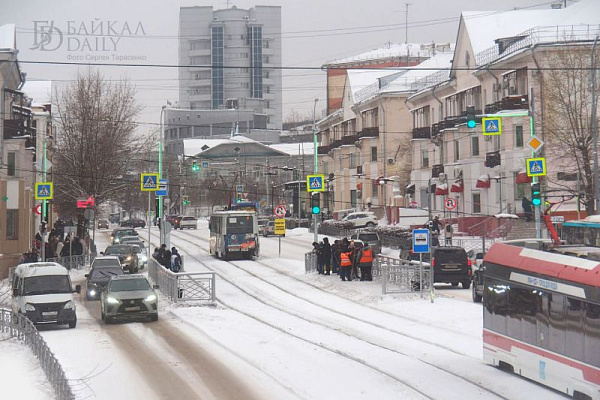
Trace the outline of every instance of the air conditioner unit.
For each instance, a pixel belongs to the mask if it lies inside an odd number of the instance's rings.
[[[389,163],[390,165],[395,163],[395,159],[393,158],[388,158],[387,161],[388,165]]]

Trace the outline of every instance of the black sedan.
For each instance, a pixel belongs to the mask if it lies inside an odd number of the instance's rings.
[[[123,275],[123,269],[119,266],[112,266],[106,267],[103,266],[99,267],[93,267],[88,274],[84,275],[87,279],[86,296],[86,300],[96,300],[100,298],[100,294],[104,291],[111,277],[116,276]]]
[[[121,227],[144,228],[145,228],[146,224],[145,220],[139,219],[130,219],[128,220],[122,221],[120,224]]]

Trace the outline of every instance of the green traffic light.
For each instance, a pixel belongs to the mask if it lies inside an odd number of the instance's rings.
[[[312,213],[315,214],[319,214],[320,212],[320,207],[316,206],[312,207]]]
[[[476,126],[476,121],[474,120],[470,120],[467,122],[467,126],[470,128],[475,128]]]
[[[541,199],[537,198],[533,198],[532,200],[532,204],[535,206],[537,206],[541,205]]]

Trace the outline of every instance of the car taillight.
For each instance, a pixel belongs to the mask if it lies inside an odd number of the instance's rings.
[[[435,260],[433,257],[431,260],[431,266],[434,267],[435,265]]]
[[[468,266],[471,267],[472,265],[472,263],[470,259],[468,259]]]

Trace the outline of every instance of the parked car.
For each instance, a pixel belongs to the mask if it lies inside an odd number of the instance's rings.
[[[368,227],[377,226],[378,222],[377,218],[373,212],[355,212],[348,215],[342,219],[342,221],[349,222],[356,228],[363,227]]]
[[[363,242],[367,242],[372,249],[374,254],[380,254],[382,246],[381,245],[381,241],[379,235],[375,232],[363,231],[359,231],[352,235],[351,240],[359,240]]]
[[[144,268],[147,262],[147,255],[144,249],[143,244],[141,246],[139,242],[137,243],[129,243],[133,248],[138,260],[138,264],[141,269],[145,269]]]
[[[138,258],[136,253],[131,245],[116,244],[108,246],[102,255],[117,255],[124,271],[127,270],[128,273],[138,273],[139,263]]]
[[[474,302],[481,302],[483,297],[483,278],[485,271],[484,262],[483,264],[484,252],[471,250],[467,254],[471,260],[472,270],[472,298]]]
[[[147,255],[144,241],[140,237],[134,236],[126,236],[121,239],[121,243],[140,247],[140,251],[136,251],[142,270],[147,263]]]
[[[104,219],[99,219],[97,225],[97,229],[107,229],[109,228],[109,224],[108,220]]]
[[[35,324],[68,324],[69,328],[75,328],[77,323],[76,306],[73,300],[72,292],[80,293],[81,288],[78,284],[73,291],[69,271],[60,264],[51,262],[38,262],[18,265],[15,269],[12,284],[12,296],[11,307],[13,312],[22,314]]]
[[[262,227],[260,232],[264,237],[268,237],[269,235],[273,235],[275,234],[274,230],[274,226],[275,222],[271,220],[272,221],[269,221]]]
[[[101,317],[107,324],[116,319],[148,318],[152,321],[158,321],[158,297],[153,289],[158,289],[158,285],[151,286],[147,279],[142,275],[127,275],[115,276],[110,279],[105,290],[101,295]]]
[[[171,224],[174,229],[178,229],[180,225],[181,218],[183,217],[175,215],[174,215],[170,215],[166,217],[167,221]]]
[[[127,219],[129,220],[122,221],[120,224],[121,227],[144,228],[146,227],[146,223],[144,220],[140,219]]]
[[[111,243],[113,244],[117,244],[119,243],[121,238],[125,236],[138,236],[138,232],[135,229],[131,228],[126,228],[120,227],[122,228],[118,228],[114,229],[111,235]]]
[[[472,274],[471,261],[468,257],[466,252],[463,248],[455,246],[442,246],[440,247],[432,247],[431,259],[431,263],[434,269],[434,282],[451,283],[454,287],[460,283],[465,290],[470,288]]]
[[[93,267],[86,276],[86,300],[95,300],[99,299],[101,294],[105,289],[111,277],[115,276],[124,275],[123,270],[120,265],[114,265],[110,266],[99,266]]]
[[[197,229],[197,220],[195,217],[191,216],[185,216],[180,219],[179,223],[179,227],[182,231],[184,228],[189,229]]]

